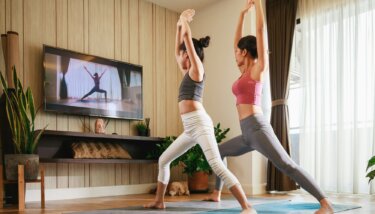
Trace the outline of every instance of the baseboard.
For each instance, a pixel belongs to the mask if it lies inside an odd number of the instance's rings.
[[[247,195],[256,195],[263,194],[267,193],[266,188],[266,183],[261,184],[254,185],[246,184],[242,184],[241,183],[242,187]],[[209,188],[212,189],[214,189],[215,185],[215,182],[210,182],[209,184]],[[221,191],[224,193],[230,193],[230,191],[224,186],[223,190]]]
[[[47,201],[58,200],[62,200],[82,198],[100,197],[111,196],[125,195],[136,194],[141,194],[148,193],[151,188],[155,188],[156,183],[149,184],[137,184],[133,185],[111,186],[98,187],[80,188],[76,188],[54,189],[45,189],[45,200]],[[26,190],[26,202],[33,202],[40,201],[41,197],[39,188],[34,190]]]

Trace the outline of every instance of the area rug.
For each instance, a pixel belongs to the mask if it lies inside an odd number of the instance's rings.
[[[241,209],[236,200],[223,200],[217,203],[213,202],[198,201],[178,202],[167,202],[166,204],[167,208],[163,210],[146,209],[141,206],[134,206],[114,209],[98,210],[79,212],[69,212],[72,214],[126,214],[130,213],[141,214],[151,213],[166,214],[176,213],[195,214],[209,214],[214,213],[221,214],[240,213]],[[311,203],[283,200],[279,200],[264,198],[249,198],[248,201],[252,204],[259,214],[292,213],[290,214],[307,213],[314,213],[319,207],[319,203]],[[335,213],[359,208],[359,206],[342,204],[334,204]]]
[[[304,214],[313,213],[320,208],[319,203],[294,202],[292,201],[287,201],[283,202],[269,203],[257,204],[253,206],[257,211],[258,214]],[[356,209],[361,207],[356,205],[338,204],[333,204],[335,214],[336,213]],[[231,208],[227,209],[212,210],[205,212],[201,212],[201,214],[209,214],[213,213],[218,214],[223,214],[238,213],[242,210],[239,208]]]

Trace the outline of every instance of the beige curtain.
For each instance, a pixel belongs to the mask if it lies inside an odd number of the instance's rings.
[[[288,108],[287,104],[288,92],[288,87],[289,69],[292,46],[296,15],[297,7],[297,0],[266,0],[266,8],[267,24],[269,48],[270,52],[269,58],[270,80],[272,103],[271,124],[275,133],[286,151],[290,154],[288,128]],[[296,183],[287,176],[275,168],[271,162],[268,162],[267,177],[267,191],[271,191],[275,190],[280,191],[296,190]]]

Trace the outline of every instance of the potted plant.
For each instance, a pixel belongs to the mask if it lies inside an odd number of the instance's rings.
[[[367,172],[369,173],[365,176],[369,178],[369,183],[374,179],[375,175],[375,168],[374,170],[373,166],[375,166],[375,156],[373,156],[368,162],[367,169],[365,170],[370,172]],[[370,171],[368,170],[372,168],[372,170],[370,170]]]
[[[13,78],[14,88],[9,88],[3,76],[0,71],[0,82],[6,99],[6,113],[9,124],[9,126],[12,136],[12,141],[14,150],[14,154],[5,154],[4,161],[6,176],[7,180],[17,180],[18,176],[17,169],[18,164],[21,164],[25,166],[25,178],[30,180],[37,179],[39,168],[39,156],[35,154],[36,148],[40,138],[45,128],[38,132],[35,129],[36,108],[35,110],[34,99],[30,87],[28,87],[25,92],[19,79],[18,79],[15,67],[13,67]]]
[[[138,122],[135,127],[136,127],[137,131],[139,136],[150,136],[150,130],[149,126],[150,118],[146,118],[145,121],[146,122],[140,121]]]
[[[184,167],[183,173],[186,173],[188,176],[188,180],[189,190],[192,192],[208,192],[208,178],[210,173],[211,175],[212,170],[205,157],[204,154],[199,145],[196,145],[190,149],[185,153],[171,163],[171,168],[180,164]],[[157,145],[157,150],[154,151],[146,156],[149,158],[159,158],[160,156],[169,146],[177,138],[174,136],[169,136],[164,139],[163,143]],[[229,128],[222,130],[219,122],[214,128],[215,132],[215,136],[218,144],[226,137],[226,135],[230,130]]]
[[[136,128],[139,136],[148,136],[146,135],[147,129],[146,124],[142,121],[140,121],[136,124]]]

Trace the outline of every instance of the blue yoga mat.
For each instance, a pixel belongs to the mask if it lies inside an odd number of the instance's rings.
[[[167,209],[160,210],[146,209],[141,206],[135,206],[103,210],[82,211],[78,212],[70,212],[76,214],[153,214],[169,214],[173,213],[192,214],[228,214],[235,213],[237,214],[241,212],[241,208],[238,206],[238,202],[235,200],[223,200],[218,203],[199,201],[173,202],[167,202]],[[308,203],[301,201],[276,200],[260,198],[249,198],[248,201],[252,204],[259,214],[299,214],[299,213],[304,214],[313,213],[321,206],[317,203]],[[347,211],[348,210],[360,208],[360,206],[339,204],[334,204],[334,208],[335,212]]]
[[[257,211],[258,214],[275,214],[279,213],[288,214],[293,214],[304,213],[302,214],[310,213],[314,213],[317,209],[321,208],[320,207],[319,203],[315,203],[297,202],[288,201],[286,202],[282,202],[270,203],[260,204],[254,205],[254,207]],[[333,207],[334,207],[334,211],[335,213],[354,209],[360,208],[360,206],[352,205],[338,204],[334,204]],[[242,210],[239,208],[230,208],[232,209],[211,210],[206,212],[202,212],[201,214],[205,213],[226,214],[234,213],[238,213]]]

